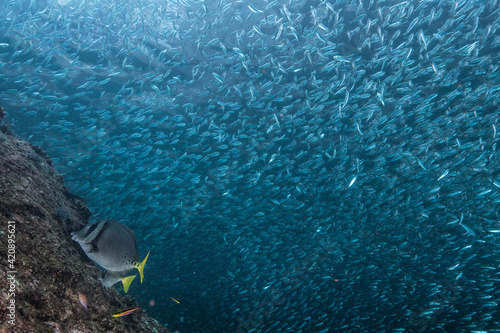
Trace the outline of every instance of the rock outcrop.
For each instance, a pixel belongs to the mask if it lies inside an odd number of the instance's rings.
[[[169,332],[166,328],[141,310],[125,317],[114,318],[111,314],[121,309],[139,305],[135,299],[123,296],[113,289],[105,290],[97,279],[100,270],[86,258],[77,243],[71,240],[70,232],[84,228],[91,214],[83,199],[71,193],[49,158],[42,149],[16,137],[2,121],[4,114],[0,109],[0,247],[1,251],[0,280],[0,332]]]

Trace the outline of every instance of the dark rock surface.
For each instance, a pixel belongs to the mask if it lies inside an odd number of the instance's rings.
[[[63,181],[63,177],[57,173],[47,154],[41,149],[15,137],[2,121],[3,113],[1,109],[0,114],[0,251],[1,255],[0,274],[0,332],[169,332],[166,328],[141,310],[125,317],[115,318],[111,314],[121,309],[139,305],[135,299],[123,296],[113,289],[105,290],[97,279],[100,270],[89,261],[85,262],[85,258],[78,244],[71,240],[70,232],[84,228],[91,214],[83,199],[71,193]],[[86,296],[88,310],[80,303],[79,294]],[[15,310],[11,304],[11,300],[15,301]],[[13,318],[15,325],[9,323]]]

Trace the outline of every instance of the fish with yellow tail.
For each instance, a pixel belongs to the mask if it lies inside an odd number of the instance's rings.
[[[130,286],[133,280],[135,279],[136,275],[126,276],[128,277],[122,277],[120,273],[113,273],[109,271],[104,270],[102,274],[98,279],[105,288],[109,288],[121,281],[122,282],[125,293],[127,293]]]
[[[104,287],[109,287],[121,280],[126,291],[127,291],[135,276],[121,277],[135,268],[139,271],[141,283],[143,282],[145,264],[149,256],[149,252],[143,261],[139,261],[135,235],[131,229],[117,221],[111,220],[105,220],[90,224],[81,230],[72,233],[72,239],[78,242],[88,257],[106,271],[100,280]],[[105,278],[108,273],[108,279]]]

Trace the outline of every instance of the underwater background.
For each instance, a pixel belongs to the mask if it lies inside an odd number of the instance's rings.
[[[500,14],[498,1],[443,1],[163,0],[55,0],[39,1],[12,0],[0,5],[0,103],[7,110],[9,124],[19,135],[47,151],[73,192],[86,200],[93,213],[91,220],[115,219],[135,230],[140,260],[151,250],[143,284],[133,283],[128,293],[138,298],[146,312],[173,330],[184,332],[500,332],[500,179],[499,114]]]

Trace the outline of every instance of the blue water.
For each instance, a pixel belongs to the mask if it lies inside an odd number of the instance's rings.
[[[500,270],[500,200],[499,113],[500,14],[498,1],[233,1],[67,0],[34,1],[12,0],[0,6],[0,102],[8,113],[7,121],[20,136],[47,150],[72,191],[85,199],[93,213],[92,220],[115,219],[135,230],[141,260],[151,250],[143,284],[133,282],[129,293],[138,299],[145,311],[174,331],[191,332],[499,332]]]

